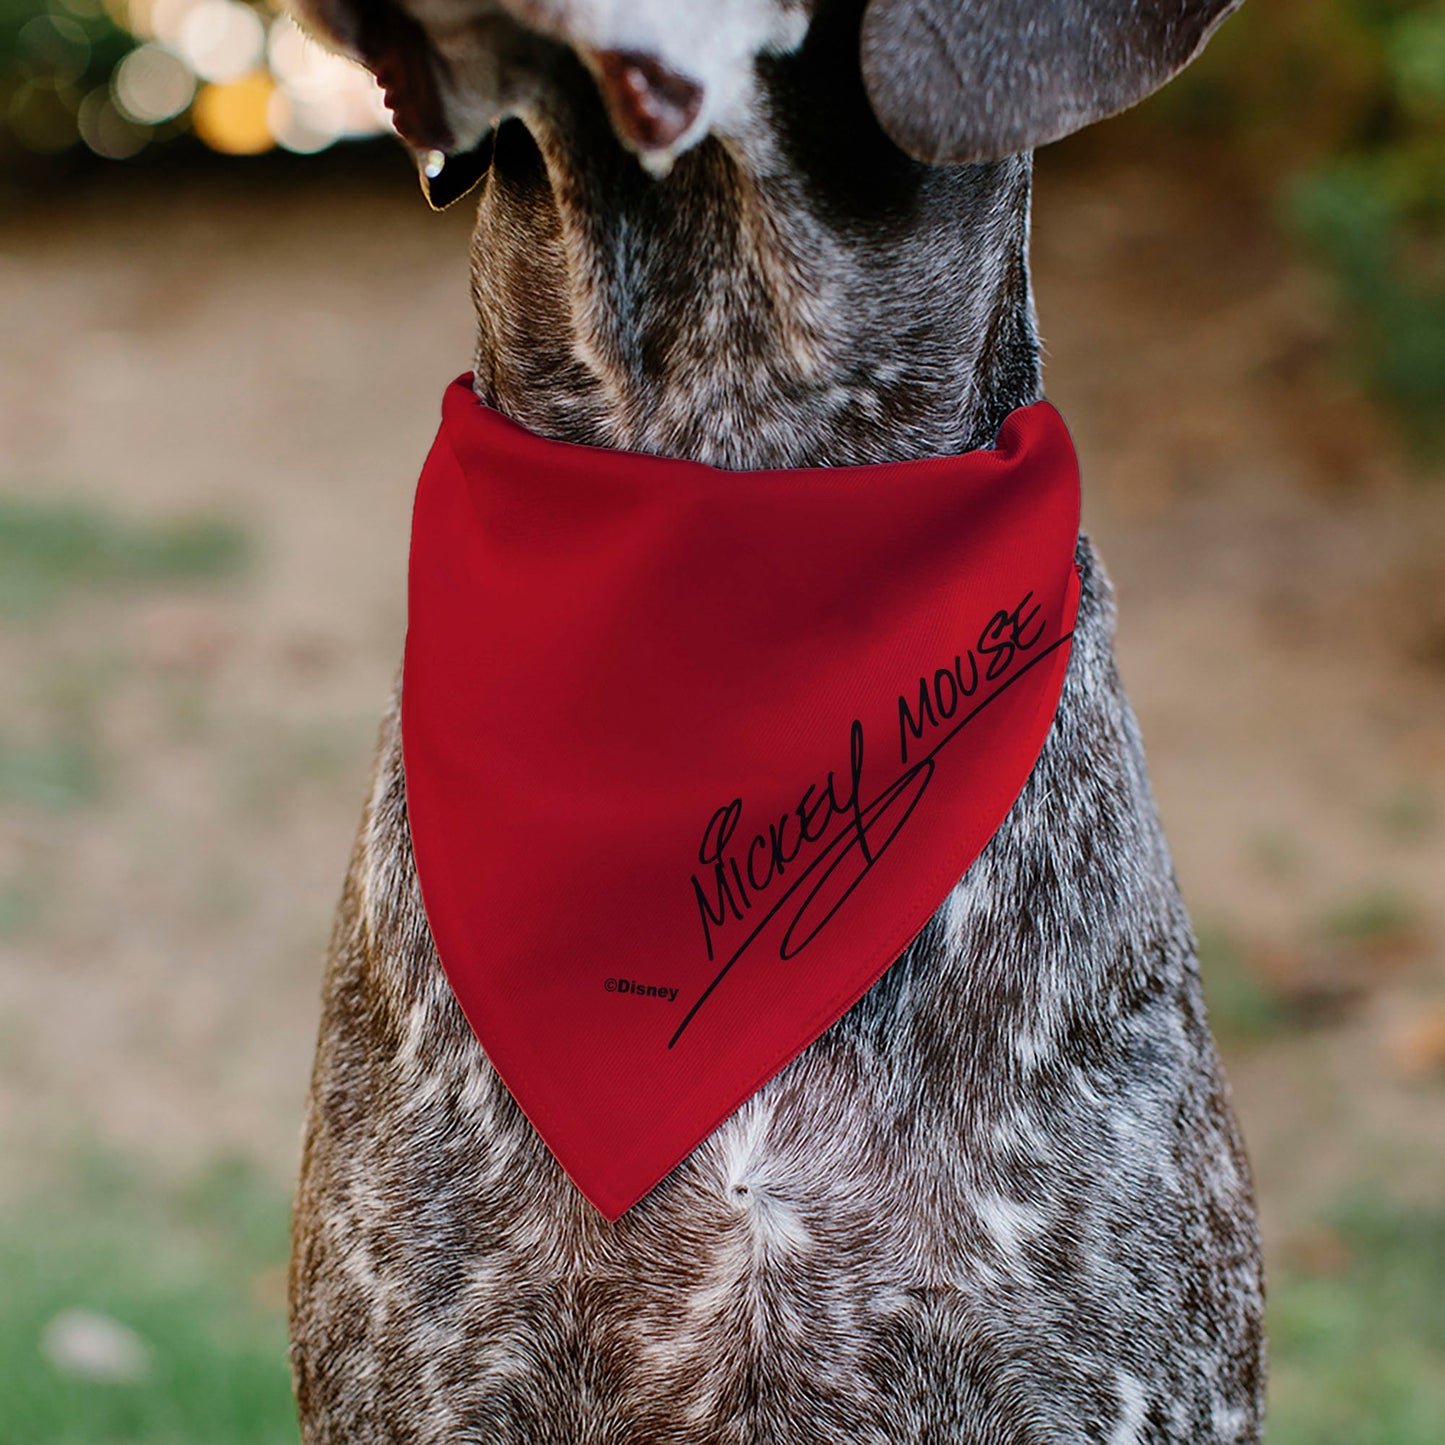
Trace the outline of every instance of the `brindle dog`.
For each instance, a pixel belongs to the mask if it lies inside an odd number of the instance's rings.
[[[334,934],[296,1211],[291,1287],[295,1383],[306,1441],[674,1445],[948,1442],[952,1445],[1257,1441],[1262,1396],[1261,1271],[1249,1176],[1201,1001],[1195,949],[1113,656],[1111,590],[1091,546],[1079,540],[1083,593],[1070,669],[1054,729],[1010,817],[909,949],[868,994],[614,1225],[569,1183],[488,1064],[441,974],[417,891],[393,705]],[[1006,413],[1042,395],[1027,255],[1031,148],[1132,103],[1183,67],[1237,0],[861,0],[404,0],[303,0],[310,25],[377,71],[441,201],[484,177],[473,251],[477,394],[544,436],[751,468],[856,464],[987,446]]]

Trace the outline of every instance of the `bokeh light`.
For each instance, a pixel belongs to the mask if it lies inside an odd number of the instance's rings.
[[[384,134],[391,126],[379,86],[361,67],[331,53],[303,33],[275,0],[36,0],[39,10],[14,34],[16,65],[11,86],[0,89],[0,124],[23,149],[48,156],[82,145],[105,159],[127,160],[151,145],[189,134],[211,149],[241,156],[277,148],[311,154],[344,139]]]
[[[108,86],[100,86],[90,91],[80,103],[77,115],[77,124],[80,137],[94,153],[108,159],[125,160],[139,153],[151,140],[150,126],[136,123],[135,117],[122,113]]]
[[[271,125],[278,144],[290,150],[309,154],[344,138],[371,135],[387,130],[391,124],[380,89],[360,67],[326,50],[302,32],[289,15],[278,18],[270,28],[267,49],[269,68],[278,85],[271,107]]]
[[[45,73],[57,83],[74,83],[84,74],[90,57],[91,43],[84,29],[72,18],[62,14],[47,13],[33,18],[21,28],[18,38],[18,52],[30,66]]]
[[[144,124],[154,124],[173,118],[191,104],[196,90],[195,76],[178,56],[161,46],[147,42],[128,54],[116,69],[112,81],[112,90],[116,106],[130,120]]]
[[[70,85],[47,76],[25,78],[14,92],[7,108],[7,117],[12,130],[22,145],[35,152],[49,154],[62,151],[75,142],[77,136],[76,113],[80,99]]]
[[[259,154],[271,149],[275,143],[268,116],[269,105],[276,87],[268,73],[254,72],[237,80],[202,86],[193,107],[192,116],[195,133],[212,149],[226,154],[239,155]]]
[[[194,0],[184,14],[175,43],[180,55],[201,80],[222,84],[239,81],[254,71],[263,58],[266,42],[266,28],[256,11],[236,0]]]

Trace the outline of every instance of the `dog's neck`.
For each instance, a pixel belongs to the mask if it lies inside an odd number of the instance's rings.
[[[1027,259],[1030,163],[1024,156],[985,166],[938,169],[910,163],[878,133],[861,99],[810,93],[810,76],[829,65],[804,55],[765,74],[767,127],[740,143],[710,140],[682,156],[666,180],[651,178],[615,143],[584,87],[533,133],[515,121],[503,126],[482,196],[473,250],[473,283],[479,318],[476,386],[483,399],[544,436],[749,468],[849,464],[953,453],[989,443],[1006,413],[1042,394]]]

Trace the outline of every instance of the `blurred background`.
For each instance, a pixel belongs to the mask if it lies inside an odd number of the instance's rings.
[[[287,1211],[330,917],[366,787],[373,733],[401,652],[409,501],[445,383],[470,360],[466,206],[432,216],[367,79],[317,50],[272,9],[231,0],[0,0],[0,1445],[273,1445],[296,1440],[283,1350]],[[1439,1445],[1445,1419],[1445,0],[1253,0],[1188,76],[1141,109],[1040,155],[1034,257],[1051,395],[1070,421],[1084,462],[1086,518],[1119,587],[1120,652],[1200,946],[1207,989],[1257,1174],[1270,1264],[1275,1445]]]

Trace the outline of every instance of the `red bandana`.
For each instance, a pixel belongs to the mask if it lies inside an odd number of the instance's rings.
[[[1044,401],[1010,414],[992,449],[902,464],[734,473],[695,463],[544,440],[479,403],[464,376],[447,390],[441,428],[421,476],[414,512],[402,724],[409,818],[423,898],[439,957],[471,1026],[512,1094],[578,1187],[611,1220],[635,1203],[747,1098],[845,1012],[907,947],[998,828],[1029,775],[1057,709],[1077,609],[1078,463],[1061,417]]]

